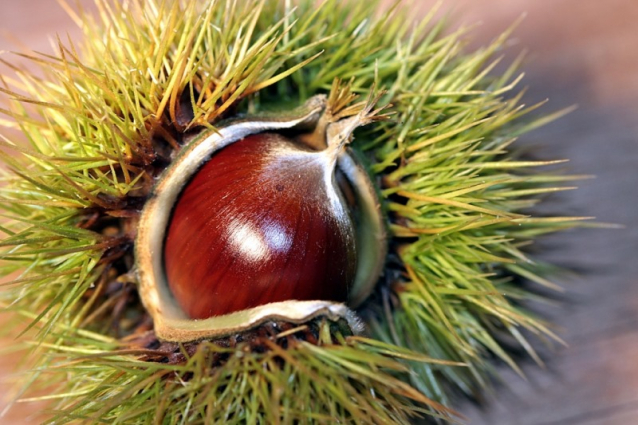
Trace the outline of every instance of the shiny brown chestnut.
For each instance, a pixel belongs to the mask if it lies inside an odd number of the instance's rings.
[[[325,108],[325,97],[314,97],[301,108],[288,114],[248,118],[231,123],[211,133],[202,134],[186,145],[160,178],[142,212],[135,249],[141,298],[153,318],[157,335],[164,340],[188,341],[225,335],[250,328],[272,319],[301,323],[321,315],[336,319],[345,317],[354,331],[360,322],[345,304],[356,306],[367,297],[378,278],[386,252],[384,228],[375,191],[365,171],[346,147],[346,142],[354,128],[362,124],[361,117],[351,117],[322,127],[320,118]],[[315,126],[323,131],[322,143],[309,146],[302,136]],[[301,137],[286,137],[277,131],[285,129]]]
[[[349,288],[354,280],[356,269],[356,252],[353,223],[334,177],[336,154],[329,151],[314,151],[277,133],[259,133],[245,138],[215,153],[186,186],[175,205],[164,247],[164,260],[169,287],[182,308],[191,318],[202,319],[255,307],[269,303],[290,300],[323,300],[346,302]]]

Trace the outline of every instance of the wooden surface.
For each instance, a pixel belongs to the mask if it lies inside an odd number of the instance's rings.
[[[578,230],[551,239],[541,245],[546,249],[544,258],[578,268],[582,273],[563,282],[567,290],[560,307],[538,307],[555,321],[568,347],[544,352],[547,365],[545,371],[528,361],[524,366],[527,382],[504,368],[504,379],[483,409],[462,400],[458,406],[472,424],[638,424],[638,237],[638,59],[638,2],[634,0],[556,0],[552,1],[516,0],[447,0],[442,9],[456,9],[457,21],[468,23],[482,21],[482,25],[475,29],[473,46],[489,41],[525,12],[527,17],[515,33],[515,44],[506,52],[511,59],[524,47],[530,51],[525,84],[531,88],[527,97],[530,102],[550,98],[548,111],[575,104],[580,106],[576,112],[526,137],[522,142],[538,145],[537,155],[546,158],[570,158],[569,171],[580,174],[595,174],[598,178],[581,183],[580,190],[552,198],[548,209],[576,215],[594,215],[602,221],[625,224],[624,230]],[[3,5],[0,17],[0,37],[10,32],[24,44],[37,50],[49,51],[47,37],[68,31],[77,34],[70,21],[53,0],[1,0]],[[14,424],[25,422],[26,412],[15,410],[1,422]],[[0,50],[16,50],[16,45],[5,39],[0,39]],[[5,373],[9,365],[0,365],[0,373]],[[422,0],[424,9],[433,2]]]

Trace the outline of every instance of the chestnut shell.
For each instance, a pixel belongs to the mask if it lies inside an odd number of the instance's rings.
[[[355,280],[348,294],[348,306],[341,302],[330,300],[289,300],[274,302],[201,320],[191,319],[179,304],[169,286],[166,275],[163,250],[172,211],[184,188],[202,166],[218,151],[253,134],[285,130],[306,131],[316,125],[326,104],[325,96],[315,96],[307,101],[303,106],[290,112],[243,118],[229,122],[212,131],[205,131],[194,137],[180,152],[159,178],[141,213],[135,245],[136,269],[142,301],[154,321],[155,333],[161,340],[185,342],[224,336],[250,329],[270,320],[280,320],[292,323],[303,323],[321,315],[335,321],[344,318],[355,333],[361,330],[360,321],[349,307],[356,307],[368,296],[374,286],[383,267],[386,251],[386,233],[378,199],[368,176],[350,150],[346,149],[337,157],[338,169],[354,189],[358,212],[354,224],[356,228],[355,237],[358,248]]]

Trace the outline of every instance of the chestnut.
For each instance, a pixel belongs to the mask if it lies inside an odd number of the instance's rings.
[[[164,260],[168,285],[179,304],[189,317],[199,320],[273,302],[292,300],[325,300],[346,302],[349,287],[353,283],[356,270],[355,238],[352,220],[334,180],[333,166],[324,151],[317,152],[276,133],[259,133],[245,138],[215,153],[184,188],[174,208],[164,246]]]
[[[379,276],[386,253],[384,224],[375,190],[366,172],[345,144],[353,131],[361,122],[361,117],[354,116],[326,125],[321,124],[326,102],[325,97],[317,96],[292,113],[245,118],[198,136],[188,143],[160,177],[142,211],[135,249],[138,278],[143,302],[154,320],[156,334],[162,339],[182,342],[225,335],[254,327],[272,318],[299,324],[323,314],[336,320],[344,317],[355,331],[361,325],[349,307],[356,307],[368,296]],[[320,131],[320,143],[307,143],[308,128]]]

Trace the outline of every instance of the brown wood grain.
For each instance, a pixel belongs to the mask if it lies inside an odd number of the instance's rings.
[[[568,347],[542,352],[548,365],[542,370],[527,360],[524,364],[527,382],[503,367],[504,382],[499,384],[483,409],[461,400],[457,405],[473,424],[638,424],[638,262],[635,258],[638,251],[638,53],[638,2],[631,0],[586,1],[576,0],[537,1],[532,0],[447,0],[443,10],[455,9],[456,22],[483,22],[473,32],[472,46],[478,46],[495,37],[523,13],[528,14],[514,34],[513,43],[504,53],[511,59],[524,47],[530,51],[525,82],[530,87],[527,97],[529,102],[550,98],[548,111],[575,104],[580,108],[568,116],[526,137],[522,142],[539,146],[536,153],[545,158],[570,158],[569,171],[580,174],[596,174],[598,179],[582,182],[580,190],[551,199],[548,208],[576,215],[594,215],[603,221],[625,224],[624,230],[582,230],[570,232],[542,243],[545,259],[581,268],[582,274],[563,280],[567,290],[559,307],[536,306],[554,320]],[[78,35],[70,21],[52,0],[3,1],[0,25],[1,33],[10,32],[25,45],[37,50],[50,51],[48,38],[56,33]],[[24,423],[34,407],[17,406],[1,423]],[[0,50],[16,49],[14,45],[0,38]],[[4,359],[0,373],[6,373],[12,366]],[[2,59],[23,62],[3,53]],[[422,0],[422,9],[435,2]]]

